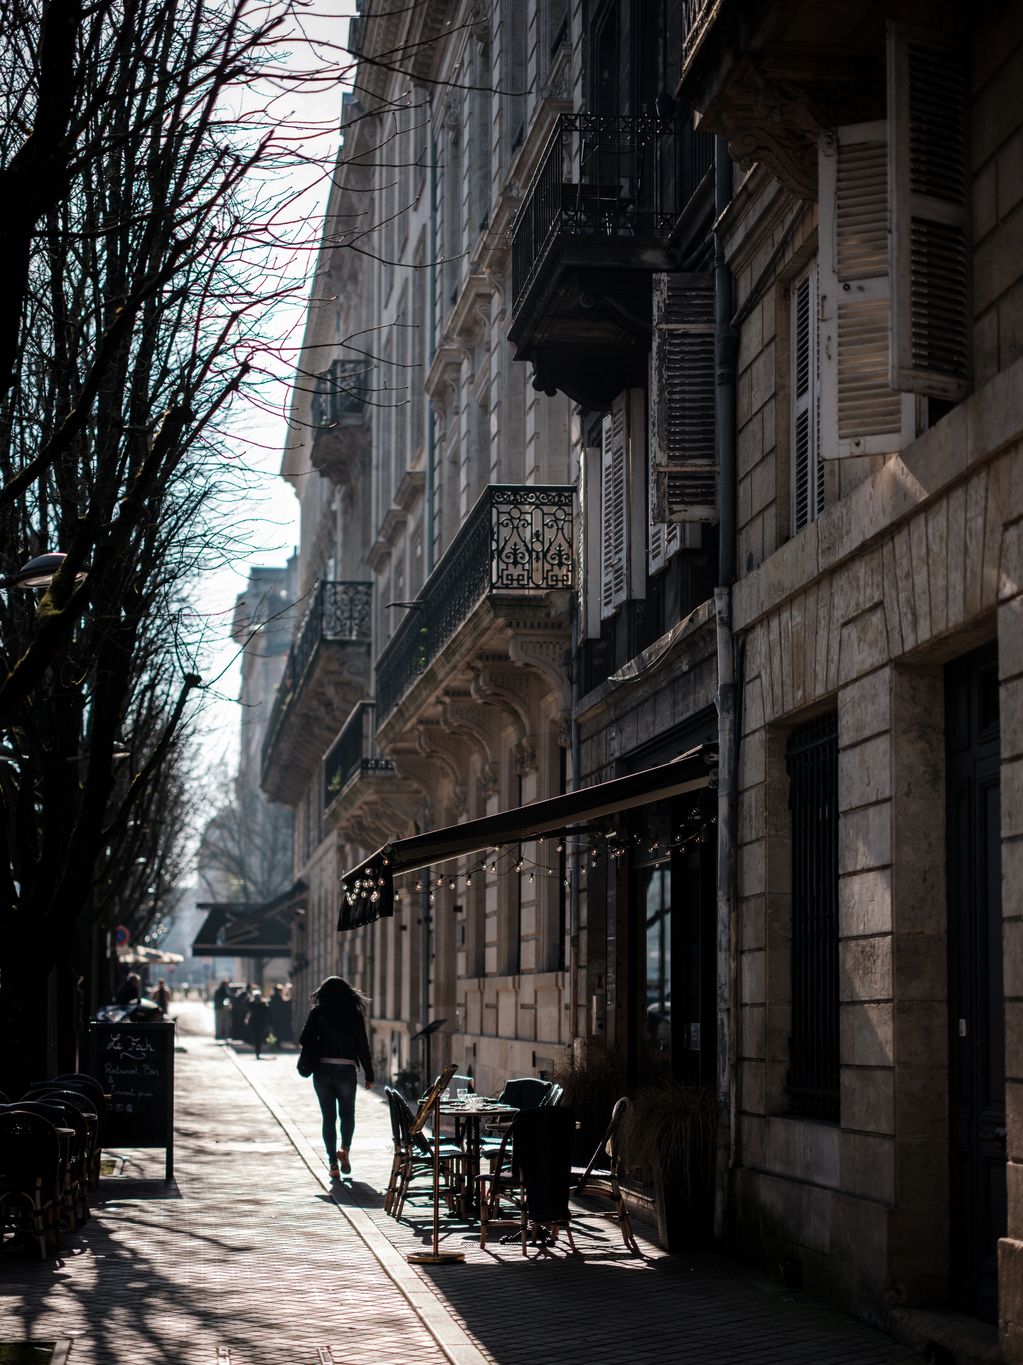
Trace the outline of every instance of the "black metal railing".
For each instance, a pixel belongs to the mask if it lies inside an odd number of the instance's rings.
[[[561,115],[515,220],[512,243],[513,309],[517,307],[543,266],[554,244],[562,238],[651,240],[668,237],[713,161],[713,136],[693,130],[691,117],[664,120],[649,116],[603,116],[575,113]]]
[[[570,589],[574,583],[573,517],[575,490],[569,486],[491,485],[484,491],[379,658],[376,667],[377,724],[381,724],[418,677],[486,595]]]
[[[324,581],[317,585],[289,653],[279,685],[263,745],[262,758],[264,766],[273,747],[284,716],[301,687],[314,655],[323,641],[368,644],[371,637],[372,583]]]
[[[713,15],[719,4],[719,0],[682,0],[682,60],[683,70],[708,27]]]
[[[338,359],[333,361],[325,372],[316,378],[312,398],[312,423],[315,428],[329,428],[346,418],[363,416],[367,394],[368,368],[366,360]]]
[[[356,774],[367,772],[393,773],[394,769],[393,761],[380,755],[375,738],[375,702],[363,700],[356,705],[337,738],[325,756],[323,765],[324,787],[324,810],[342,792]]]
[[[822,1118],[839,1117],[838,786],[837,712],[830,712],[794,731],[787,746],[792,838],[791,993],[790,1067],[787,1086],[792,1112]]]

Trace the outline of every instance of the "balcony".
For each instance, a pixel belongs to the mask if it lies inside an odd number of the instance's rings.
[[[520,622],[534,616],[547,627],[551,620],[551,593],[570,591],[574,585],[574,487],[492,485],[485,490],[376,663],[377,727],[382,730],[415,689],[430,695],[438,683],[447,683],[474,652],[501,648],[509,616]]]
[[[332,803],[346,792],[353,780],[363,775],[383,774],[388,775],[395,773],[393,761],[380,755],[375,738],[375,703],[367,700],[357,703],[337,738],[325,757],[323,762],[324,792],[323,803],[325,812],[329,812]]]
[[[743,170],[760,162],[795,195],[808,201],[817,198],[817,151],[820,134],[841,124],[871,121],[885,116],[885,19],[888,6],[810,4],[803,0],[683,0],[682,74],[677,93],[681,105],[699,111],[699,127],[727,138],[731,155]]]
[[[369,450],[370,432],[366,401],[367,363],[363,360],[336,360],[315,380],[311,408],[313,435],[310,457],[313,467],[339,485],[355,480]]]
[[[338,720],[368,691],[372,584],[361,582],[319,582],[289,653],[272,711],[262,749],[262,787],[270,799],[295,806],[332,737],[337,734]]]
[[[645,384],[651,325],[651,280],[654,272],[678,268],[683,243],[708,228],[712,202],[710,190],[696,202],[693,195],[707,178],[713,159],[713,137],[694,131],[690,118],[663,120],[652,117],[609,117],[575,113],[561,115],[516,218],[512,242],[512,318],[509,335],[517,347],[516,359],[533,361],[535,387],[549,393],[560,390],[589,409],[604,410],[622,388]]]

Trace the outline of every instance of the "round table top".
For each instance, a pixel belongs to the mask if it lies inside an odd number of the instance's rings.
[[[440,1111],[442,1115],[454,1117],[468,1117],[477,1116],[492,1117],[502,1115],[511,1115],[519,1113],[517,1108],[503,1103],[495,1099],[480,1098],[480,1102],[471,1106],[464,1101],[456,1099],[446,1100],[442,1097],[440,1103]]]

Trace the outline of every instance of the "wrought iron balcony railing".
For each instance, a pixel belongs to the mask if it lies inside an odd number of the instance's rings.
[[[375,703],[367,700],[357,703],[337,738],[324,758],[324,810],[341,793],[357,773],[394,773],[393,761],[380,755],[375,738]]]
[[[316,586],[308,609],[292,645],[278,689],[263,745],[262,758],[264,769],[286,714],[302,685],[316,653],[324,641],[368,644],[371,637],[372,584],[367,582],[323,581]]]
[[[347,418],[361,417],[365,409],[368,369],[366,360],[336,359],[315,381],[312,400],[312,423],[315,428],[328,428]]]
[[[491,485],[484,491],[423,588],[421,594],[380,655],[376,669],[377,722],[379,726],[484,597],[506,594],[540,594],[557,589],[571,589],[574,583],[573,486]]]
[[[682,0],[682,30],[683,36],[682,59],[683,70],[713,19],[715,13],[720,7],[720,0]]]
[[[513,312],[517,309],[544,266],[553,246],[562,238],[647,241],[668,238],[713,160],[713,136],[694,131],[690,117],[664,120],[649,116],[602,116],[574,113],[561,115],[515,221],[512,244]]]

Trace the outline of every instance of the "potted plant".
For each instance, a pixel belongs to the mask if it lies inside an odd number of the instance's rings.
[[[621,1146],[624,1165],[639,1177],[646,1173],[653,1191],[659,1241],[669,1252],[706,1245],[712,1240],[713,1226],[717,1106],[714,1091],[703,1087],[685,1087],[671,1080],[637,1090],[622,1127]]]
[[[617,1051],[592,1046],[583,1051],[571,1054],[565,1063],[555,1068],[551,1078],[565,1089],[561,1104],[574,1110],[578,1126],[575,1155],[578,1164],[585,1164],[607,1127],[613,1106],[618,1098],[627,1093],[624,1060]]]

